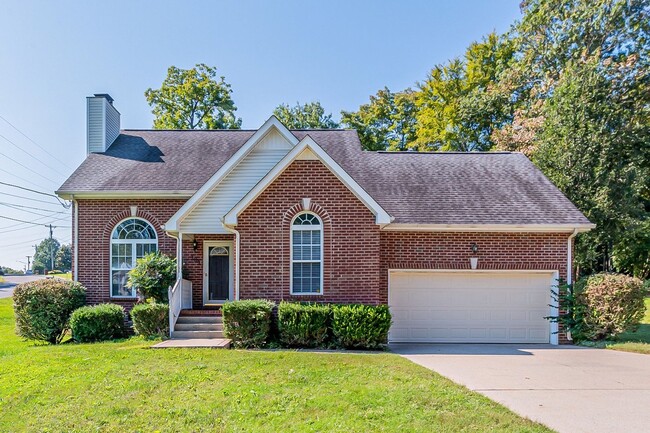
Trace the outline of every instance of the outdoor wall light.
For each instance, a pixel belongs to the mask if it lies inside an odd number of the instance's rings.
[[[475,257],[470,257],[470,268],[474,270],[475,269],[477,269],[478,261],[478,257],[476,257],[476,255],[478,251],[478,246],[475,242],[470,245],[470,248],[474,256]]]
[[[195,252],[197,251],[198,245],[197,240],[195,239],[193,239],[192,243],[192,247]]]

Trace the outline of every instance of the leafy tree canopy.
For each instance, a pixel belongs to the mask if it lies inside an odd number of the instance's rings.
[[[145,91],[146,100],[152,108],[152,112],[155,116],[153,128],[158,129],[239,129],[241,125],[241,119],[235,116],[236,107],[232,99],[232,92],[230,84],[226,83],[223,76],[217,78],[217,69],[203,64],[198,64],[193,68],[185,70],[174,66],[170,67],[160,89],[149,89]]]
[[[396,93],[392,92],[386,87],[370,97],[370,102],[361,106],[358,111],[354,112],[341,111],[342,123],[347,127],[356,129],[359,134],[363,149],[372,151],[385,150],[407,150],[414,147],[416,120],[415,93],[410,89]]]
[[[36,251],[33,260],[33,270],[41,272],[45,270],[53,270],[51,257],[55,257],[55,260],[60,247],[59,241],[54,238],[46,238],[36,247]]]
[[[290,106],[286,104],[282,104],[274,109],[273,113],[288,129],[331,129],[340,127],[332,118],[332,114],[325,114],[325,110],[317,100],[303,105],[298,103],[294,106]]]

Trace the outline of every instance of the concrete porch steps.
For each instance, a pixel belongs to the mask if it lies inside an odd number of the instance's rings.
[[[172,334],[172,340],[181,339],[224,339],[223,328],[223,321],[220,315],[215,314],[216,310],[181,310],[181,314],[178,318]],[[194,313],[196,311],[202,312],[209,311],[209,314],[202,314]]]

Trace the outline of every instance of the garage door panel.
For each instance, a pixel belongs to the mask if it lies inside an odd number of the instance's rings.
[[[390,334],[391,341],[436,342],[521,342],[540,343],[549,341],[550,325],[544,317],[549,315],[551,273],[475,273],[415,272],[392,272],[390,278],[389,301],[394,322]]]

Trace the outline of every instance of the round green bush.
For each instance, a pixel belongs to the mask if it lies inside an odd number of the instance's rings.
[[[174,284],[176,278],[177,260],[158,251],[149,254],[137,260],[135,267],[129,272],[127,286],[133,287],[146,299],[151,298],[158,303],[168,303],[168,290],[170,286]]]
[[[636,330],[645,313],[644,299],[646,291],[640,279],[620,274],[603,273],[590,276],[577,282],[574,287],[572,313],[576,324],[571,330],[574,340],[598,340],[614,338],[623,332]]]
[[[125,314],[123,306],[114,304],[101,304],[92,306],[86,306],[76,309],[72,314],[70,318],[70,326],[73,339],[78,342],[90,342],[110,340],[123,337],[125,334],[124,324]]]
[[[85,294],[86,290],[80,283],[58,279],[46,279],[20,284],[15,288],[13,296],[17,335],[27,339],[44,341],[53,344],[59,344],[69,328],[69,319],[73,311],[85,304]]]
[[[134,306],[130,313],[133,322],[133,326],[136,333],[147,338],[151,338],[160,337],[164,338],[169,336],[169,305],[161,303],[143,303]]]

